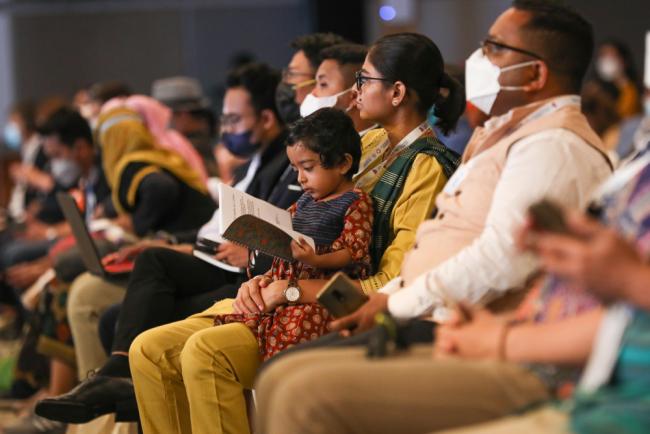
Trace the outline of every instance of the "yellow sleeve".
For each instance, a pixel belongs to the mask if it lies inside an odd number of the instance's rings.
[[[413,246],[417,228],[425,219],[429,218],[435,205],[435,200],[447,181],[442,168],[434,156],[419,154],[415,159],[402,191],[392,211],[391,219],[392,241],[381,258],[378,271],[373,276],[361,281],[362,290],[368,294],[376,292],[392,279],[399,275],[405,253]]]

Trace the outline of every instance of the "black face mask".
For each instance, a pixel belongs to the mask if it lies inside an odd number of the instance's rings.
[[[288,125],[300,119],[300,107],[295,101],[295,91],[292,85],[280,81],[276,89],[275,99],[276,107],[283,122]]]

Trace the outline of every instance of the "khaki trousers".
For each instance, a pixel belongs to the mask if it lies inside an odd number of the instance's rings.
[[[107,281],[102,278],[86,272],[77,277],[71,285],[67,305],[67,312],[75,349],[79,379],[82,380],[86,379],[88,372],[102,366],[108,358],[101,343],[98,330],[98,325],[101,315],[111,306],[122,301],[126,291],[125,287]]]
[[[258,344],[252,332],[244,324],[234,323],[215,327],[212,322],[215,314],[232,313],[232,300],[222,300],[203,312],[183,320],[145,331],[136,338],[129,351],[129,358],[143,430],[145,434],[160,434],[181,433],[186,434],[249,433],[249,429],[244,394],[244,389],[251,389],[260,361]]]
[[[263,434],[357,433],[392,434],[423,433],[496,419],[528,404],[549,398],[547,390],[536,376],[515,364],[486,361],[473,361],[457,359],[432,360],[431,345],[415,347],[406,354],[380,359],[366,359],[364,349],[335,349],[306,351],[280,360],[262,372],[256,386],[258,417],[256,425]]]
[[[569,421],[568,413],[552,406],[546,406],[539,409],[517,416],[512,416],[487,423],[448,431],[444,431],[444,434],[547,434],[551,433],[556,434],[570,434]]]

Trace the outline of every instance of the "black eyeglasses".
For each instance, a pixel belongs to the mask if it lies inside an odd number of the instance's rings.
[[[518,52],[532,57],[539,60],[543,60],[542,57],[530,51],[512,46],[487,38],[480,42],[481,47],[483,54],[487,56],[491,54],[497,54],[504,50],[508,50]]]
[[[357,90],[361,90],[362,86],[369,80],[375,80],[379,81],[392,82],[391,80],[384,78],[376,77],[364,76],[361,71],[357,71],[355,74],[355,79]]]

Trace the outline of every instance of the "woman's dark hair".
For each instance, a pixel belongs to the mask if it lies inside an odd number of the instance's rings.
[[[444,62],[441,54],[434,42],[422,34],[410,33],[401,33],[384,36],[371,46],[368,56],[369,61],[383,77],[393,82],[400,81],[404,83],[408,91],[416,94],[418,99],[417,110],[422,114],[426,114],[435,103],[434,115],[438,118],[436,125],[446,134],[454,128],[465,107],[465,95],[463,86],[456,80],[444,72]]]
[[[355,129],[351,118],[342,111],[334,108],[323,108],[304,118],[298,120],[291,126],[286,146],[293,146],[299,142],[312,152],[319,154],[321,165],[325,168],[333,168],[345,162],[345,154],[349,154],[352,158],[352,166],[345,175],[349,180],[358,171],[361,155],[361,143],[359,135]]]

